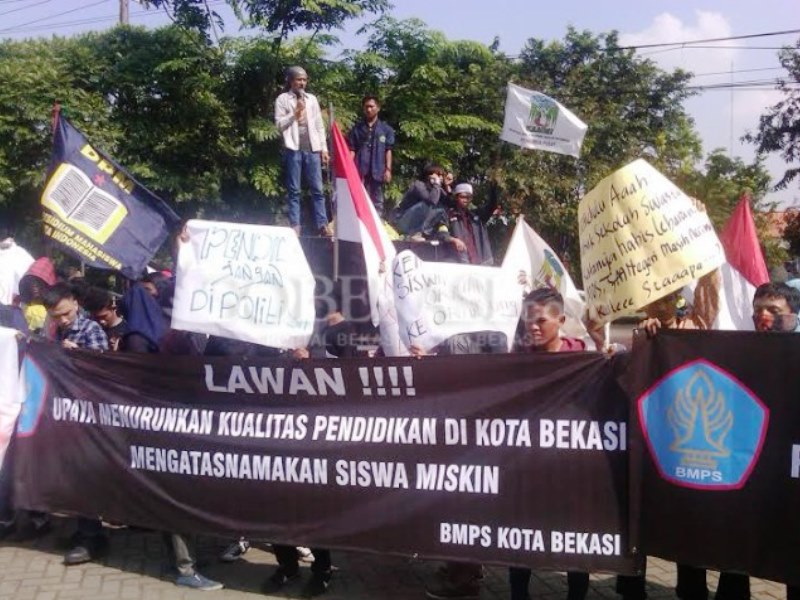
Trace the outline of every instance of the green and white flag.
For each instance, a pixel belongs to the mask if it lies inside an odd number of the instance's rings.
[[[578,157],[587,127],[579,118],[557,101],[539,92],[529,90],[508,82],[504,122],[501,140],[526,148],[553,152]]]

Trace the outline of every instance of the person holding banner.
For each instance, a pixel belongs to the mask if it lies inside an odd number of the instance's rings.
[[[720,270],[715,270],[699,279],[695,291],[693,308],[687,310],[680,306],[682,298],[680,292],[669,294],[645,307],[646,319],[639,323],[639,327],[652,337],[661,329],[687,329],[708,330],[715,321],[719,308]],[[707,600],[709,595],[706,579],[707,569],[679,563],[677,569],[676,595],[682,600]],[[749,577],[745,574],[721,571],[715,600],[749,600],[750,595]],[[638,587],[632,582],[636,579],[629,578],[626,584],[619,587],[630,591],[622,593],[626,600],[642,597],[632,595],[632,590],[639,588],[643,591],[644,583],[642,576]]]
[[[522,334],[515,347],[515,351],[525,353],[582,351],[586,349],[585,343],[580,339],[560,336],[560,330],[566,319],[563,296],[556,290],[548,287],[542,287],[529,292],[524,299],[521,316],[523,329]],[[531,568],[509,567],[509,577],[511,600],[531,600],[528,591],[531,574]],[[589,587],[589,573],[573,571],[567,573],[568,587],[567,600],[585,600]]]
[[[305,179],[311,192],[315,225],[319,234],[327,237],[331,235],[327,228],[328,221],[323,190],[322,165],[327,165],[329,158],[324,124],[320,107],[316,97],[306,92],[308,81],[308,75],[302,67],[294,66],[287,69],[285,91],[276,98],[275,105],[275,124],[283,136],[284,146],[283,163],[287,195],[287,212],[290,225],[299,236],[301,230],[300,217],[301,177]]]
[[[483,568],[481,564],[456,561],[448,561],[437,571],[437,580],[426,588],[426,596],[432,600],[469,600],[479,598],[481,582],[483,578]],[[457,334],[449,337],[428,353],[421,346],[413,345],[409,349],[412,356],[421,357],[430,354],[446,356],[477,354],[498,354],[507,353],[507,336],[503,332],[489,330]]]
[[[756,289],[753,300],[753,313],[752,318],[756,331],[800,332],[800,322],[797,317],[800,312],[800,289],[796,288],[797,280],[796,279],[786,283],[769,283],[763,284]],[[787,593],[786,600],[800,600],[800,586],[787,584],[786,589]]]
[[[109,350],[108,341],[105,333],[97,322],[91,320],[81,313],[79,305],[69,284],[60,281],[48,289],[43,295],[43,303],[47,309],[49,318],[56,324],[57,330],[56,340],[66,349],[78,348],[105,351]],[[102,522],[97,518],[79,517],[77,530],[72,546],[64,555],[64,564],[68,566],[86,563],[94,559],[106,550],[108,543],[107,539],[103,534]]]

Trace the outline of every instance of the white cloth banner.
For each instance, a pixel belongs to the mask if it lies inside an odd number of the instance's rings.
[[[312,335],[315,317],[314,297],[315,281],[296,235],[290,228],[194,220],[187,223],[189,241],[181,243],[178,258],[177,278],[172,317],[172,328],[227,337],[277,348],[297,348],[306,346]]]
[[[500,139],[525,148],[547,151],[578,157],[588,126],[559,102],[541,93],[508,83],[504,122]]]
[[[565,335],[582,339],[590,347],[594,346],[583,323],[586,310],[586,306],[566,269],[550,246],[521,218],[517,223],[503,261],[502,268],[514,272],[524,280],[527,288],[532,289],[543,287],[555,288],[564,298],[564,311],[567,318],[561,330]]]
[[[17,333],[15,329],[0,327],[0,382],[3,382],[0,386],[0,469],[2,468],[3,462],[15,425],[21,406],[20,401],[21,397],[19,387],[20,380],[18,354]]]
[[[421,261],[412,251],[405,250],[395,257],[392,271],[396,308],[400,326],[400,336],[404,344],[419,346],[428,351],[453,335],[481,331],[503,332],[506,336],[509,350],[512,346],[522,304],[522,288],[514,271],[493,267],[459,264],[445,264]]]

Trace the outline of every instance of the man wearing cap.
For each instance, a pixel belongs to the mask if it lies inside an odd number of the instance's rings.
[[[323,191],[322,165],[328,163],[328,155],[325,128],[320,107],[315,96],[306,92],[308,76],[303,67],[295,66],[287,70],[285,91],[276,98],[275,105],[275,122],[278,129],[283,135],[284,144],[283,163],[287,195],[287,208],[289,223],[298,235],[301,229],[300,220],[301,176],[305,179],[312,196],[314,219],[317,233],[324,236],[330,235]]]
[[[437,228],[437,234],[442,241],[452,243],[457,253],[458,262],[479,265],[493,265],[494,261],[486,223],[498,207],[496,188],[492,187],[489,200],[484,206],[474,211],[468,210],[473,198],[473,189],[470,183],[458,183],[453,190],[454,206],[447,211],[446,220],[440,223]]]
[[[362,100],[362,110],[365,117],[350,130],[348,137],[348,144],[351,156],[355,161],[362,181],[378,213],[382,216],[384,199],[383,192],[384,184],[391,182],[392,166],[392,149],[394,145],[395,137],[394,130],[386,123],[378,118],[380,110],[380,104],[376,96],[366,95]]]

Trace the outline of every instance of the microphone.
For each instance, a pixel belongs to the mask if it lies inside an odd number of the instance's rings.
[[[305,100],[306,92],[302,89],[297,89],[299,90],[294,90],[294,93],[297,98],[301,100]]]

